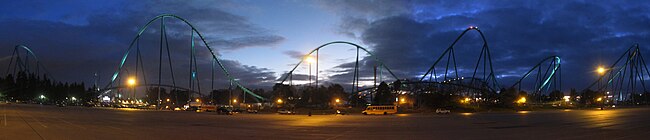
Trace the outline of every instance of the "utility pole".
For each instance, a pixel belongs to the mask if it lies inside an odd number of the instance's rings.
[[[312,87],[311,82],[312,84],[311,79],[311,63],[309,63],[309,77],[308,75],[309,79],[308,77],[309,81],[309,87],[311,88]]]
[[[316,76],[315,82],[316,80],[316,88],[318,88],[319,84],[319,71],[318,67],[319,67],[318,61],[319,57],[318,59],[319,55],[319,50],[316,50],[316,72],[315,70],[316,75],[315,78]]]
[[[374,81],[374,87],[377,88],[377,67],[375,64],[373,71],[374,69],[374,78],[373,83]]]
[[[229,105],[232,105],[232,80],[230,80],[229,91],[229,100],[228,98],[229,102]]]
[[[245,106],[246,104],[246,95],[247,93],[246,92],[242,92],[243,96],[243,100],[242,101]]]

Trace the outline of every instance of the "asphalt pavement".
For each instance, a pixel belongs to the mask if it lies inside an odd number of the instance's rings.
[[[453,113],[449,115],[423,114],[367,115],[354,114],[350,115],[312,115],[245,114],[227,115],[219,115],[210,112],[154,111],[131,109],[96,108],[76,107],[62,107],[39,105],[11,104],[12,105],[0,104],[0,140],[37,140],[41,139],[52,140],[91,140],[95,139],[108,140],[120,139],[147,140],[173,139],[184,140],[220,139],[605,139],[609,140],[622,139],[650,139],[650,108],[636,108],[601,110],[596,109],[485,113]]]

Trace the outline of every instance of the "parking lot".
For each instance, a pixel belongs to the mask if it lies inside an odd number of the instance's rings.
[[[449,115],[424,114],[362,115],[355,113],[351,115],[304,115],[252,114],[218,115],[208,112],[160,111],[129,109],[66,107],[16,104],[8,105],[1,105],[0,139],[59,139],[63,140],[72,139],[221,139],[229,138],[240,139],[494,139],[498,138],[513,139],[644,139],[650,136],[650,108],[638,108],[607,110],[588,109],[584,110],[561,110],[522,112],[476,113],[453,113]]]

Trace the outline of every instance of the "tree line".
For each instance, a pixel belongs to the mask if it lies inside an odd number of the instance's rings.
[[[15,75],[10,74],[4,77],[0,77],[0,100],[29,101],[33,102],[50,103],[58,101],[69,100],[73,97],[80,101],[90,101],[94,99],[98,96],[98,93],[93,90],[94,88],[85,89],[85,83],[71,83],[54,81],[45,75],[37,75],[21,71]]]

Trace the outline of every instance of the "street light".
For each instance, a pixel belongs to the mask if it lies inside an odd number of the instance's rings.
[[[566,101],[564,102],[569,102],[571,97],[572,96],[565,96],[562,98]]]
[[[460,102],[466,104],[470,103],[470,101],[471,99],[466,97],[466,98],[460,100]]]
[[[237,99],[233,99],[233,103],[237,103]]]
[[[130,86],[134,86],[136,83],[136,81],[134,77],[130,77],[127,81],[127,84]]]
[[[39,97],[40,99],[44,99],[47,98],[43,95],[40,95]]]
[[[606,69],[601,66],[600,66],[597,68],[597,72],[601,75],[605,74],[606,70]]]
[[[283,100],[282,99],[278,99],[276,102],[279,104],[282,104],[283,102]]]
[[[600,110],[604,110],[604,103],[600,103]],[[595,100],[598,102],[602,102],[603,98],[602,100],[602,97],[599,97]]]
[[[170,99],[168,98],[165,100],[168,102],[170,102]]]
[[[315,59],[313,57],[309,56],[308,55],[305,59],[305,61],[311,64],[311,63],[315,63]]]
[[[135,98],[136,91],[135,89],[136,81],[135,77],[129,77],[127,81],[128,86],[132,87],[133,89],[133,97]]]
[[[197,97],[196,102],[200,102],[200,98],[199,100]]]
[[[520,99],[516,101],[516,102],[520,104],[525,103],[526,103],[527,99],[526,101],[526,97],[521,97]]]
[[[338,99],[335,99],[335,102],[338,103],[340,102],[340,99],[336,98]]]

